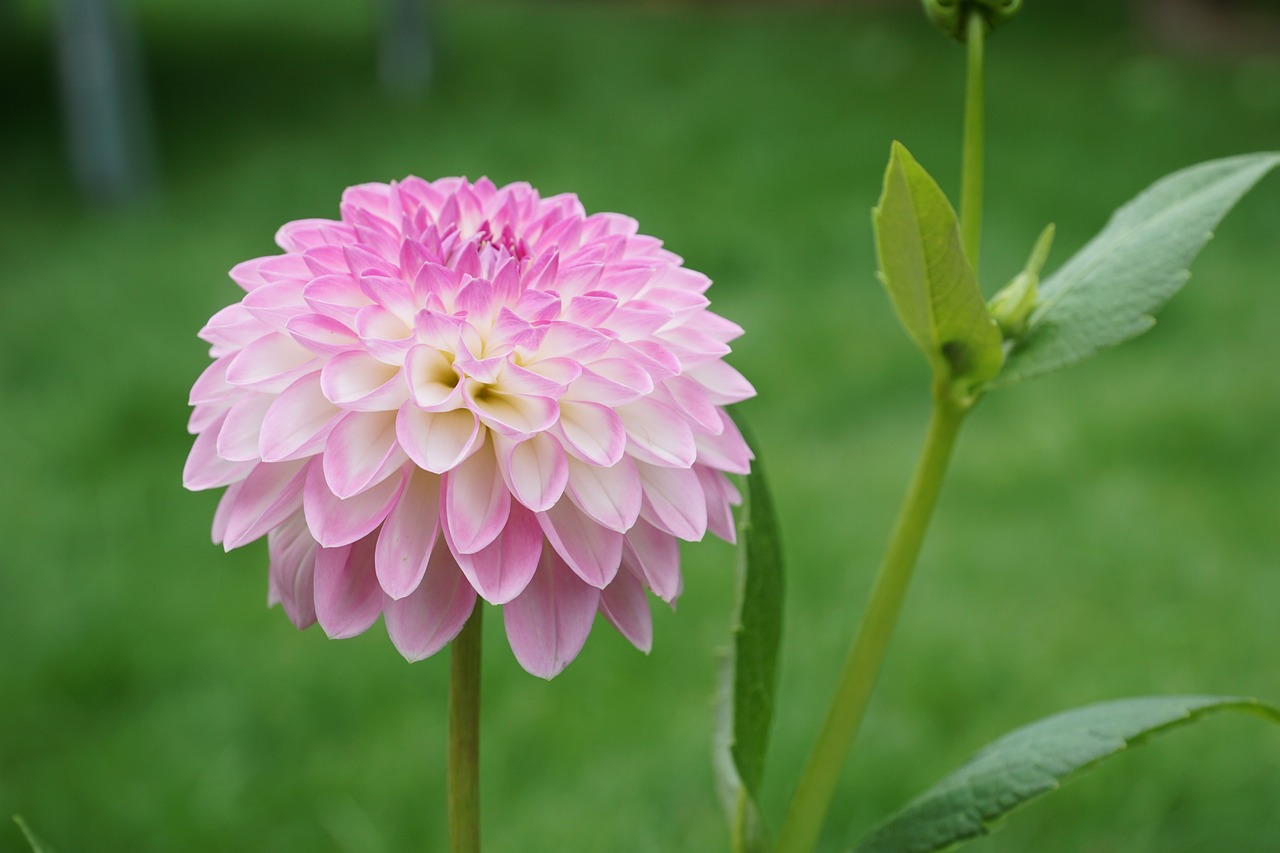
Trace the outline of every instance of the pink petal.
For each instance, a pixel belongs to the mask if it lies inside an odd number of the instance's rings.
[[[321,372],[321,386],[326,397],[332,402],[346,409],[358,411],[386,411],[398,408],[407,399],[408,391],[403,381],[399,380],[399,366],[386,364],[360,351],[348,351],[339,354],[328,361]]]
[[[529,509],[538,512],[546,510],[560,499],[568,481],[568,467],[564,450],[559,441],[547,433],[539,433],[521,441],[515,442],[494,434],[497,456],[504,479],[514,498]]]
[[[354,331],[339,321],[321,314],[305,313],[292,317],[286,327],[286,331],[300,345],[315,353],[322,355],[335,355],[348,349],[357,344],[357,338]]]
[[[229,355],[219,358],[206,367],[194,384],[189,395],[189,405],[222,403],[245,393],[244,391],[226,381],[226,371],[234,357]]]
[[[670,603],[679,595],[682,586],[678,540],[641,519],[626,535],[624,560],[628,567],[639,572],[651,590],[660,598]]]
[[[231,407],[218,433],[217,450],[219,456],[230,461],[248,461],[260,459],[258,447],[263,418],[275,398],[269,394],[248,394]]]
[[[621,572],[601,593],[599,610],[620,633],[639,650],[648,654],[652,647],[652,619],[648,600],[642,583],[629,572]]]
[[[593,403],[561,401],[559,408],[558,432],[564,441],[565,449],[578,458],[590,463],[607,467],[616,463],[624,454],[626,446],[626,434],[622,421],[614,411],[604,406]]]
[[[320,275],[304,287],[303,292],[304,301],[316,312],[333,319],[348,327],[354,327],[356,317],[361,309],[373,303],[360,288],[354,276],[343,274],[335,275]]]
[[[724,361],[716,360],[695,367],[686,372],[688,376],[708,390],[711,401],[718,405],[729,405],[755,396],[756,392],[753,386],[735,369]]]
[[[722,423],[722,431],[717,435],[695,434],[695,443],[698,453],[698,462],[731,473],[748,475],[753,454],[734,423],[725,412],[720,411],[719,416]]]
[[[241,303],[249,313],[263,323],[278,331],[284,331],[291,318],[301,313],[309,313],[310,310],[302,298],[302,284],[298,282],[288,281],[265,285],[247,294]]]
[[[463,386],[463,401],[489,427],[510,436],[526,436],[546,429],[557,420],[558,406],[554,400],[543,397],[503,393],[474,380],[467,380]]]
[[[507,521],[498,537],[487,546],[472,554],[458,553],[454,547],[454,557],[465,576],[481,597],[492,604],[499,605],[509,602],[525,589],[537,568],[543,545],[542,529],[533,513],[518,504],[513,504]]]
[[[580,578],[596,588],[604,588],[615,578],[621,561],[623,535],[599,525],[576,508],[570,501],[562,500],[546,512],[538,513],[537,517],[550,544]]]
[[[670,397],[668,404],[672,404],[698,427],[698,432],[719,433],[723,428],[719,410],[711,401],[708,393],[700,384],[684,376],[668,378],[662,385]]]
[[[321,452],[329,433],[342,411],[326,399],[321,390],[320,372],[318,371],[297,380],[271,403],[263,418],[258,443],[258,452],[264,461],[273,462],[310,456]]]
[[[455,409],[460,398],[458,389],[461,377],[446,354],[429,345],[422,345],[411,348],[406,356],[405,373],[410,394],[419,407],[430,410]]]
[[[443,496],[442,505],[451,545],[456,554],[473,554],[492,542],[499,534],[509,515],[511,496],[502,478],[492,447],[486,441],[474,454],[443,476]]]
[[[696,465],[694,469],[702,486],[705,496],[709,530],[723,540],[732,544],[736,542],[736,527],[732,510],[733,502],[726,475],[702,465]]]
[[[447,548],[434,548],[421,582],[411,594],[398,600],[387,597],[383,603],[384,619],[390,639],[399,652],[410,662],[429,657],[441,649],[459,633],[476,606],[476,593],[453,561]]]
[[[224,538],[224,548],[228,551],[261,537],[301,508],[303,487],[306,481],[309,459],[285,462],[257,464],[244,480],[234,503],[228,510],[226,534]]]
[[[504,622],[509,643],[519,663],[532,675],[549,679],[561,672],[579,653],[589,634],[598,605],[600,592],[584,583],[549,549],[545,549],[534,577],[523,593],[503,608]]]
[[[396,437],[396,412],[348,412],[335,424],[326,442],[323,457],[323,470],[330,490],[340,498],[348,498],[380,482],[408,460]]]
[[[413,470],[395,506],[383,522],[378,538],[375,556],[376,573],[382,589],[392,599],[401,599],[411,594],[421,583],[439,533],[440,477],[419,470]]]
[[[272,332],[249,344],[236,355],[228,366],[227,381],[241,387],[260,391],[277,393],[283,390],[296,379],[314,369],[316,356],[286,335]]]
[[[697,475],[692,469],[672,468],[637,463],[644,492],[644,499],[641,515],[652,524],[686,541],[696,541],[702,538],[707,529],[707,510],[706,499]]]
[[[353,544],[334,548],[321,547],[317,550],[314,573],[315,607],[317,620],[330,639],[340,639],[355,636],[368,629],[382,612],[383,595],[375,574],[374,552],[375,544],[374,537],[367,537]]]
[[[453,469],[478,447],[482,436],[478,419],[471,411],[464,409],[442,412],[423,411],[408,401],[401,408],[396,419],[396,434],[400,444],[413,462],[425,470],[436,473],[443,473]]]
[[[598,524],[623,534],[632,527],[639,516],[643,495],[640,478],[634,463],[626,456],[613,466],[608,468],[587,464],[571,458],[568,463],[568,492],[574,504]]]
[[[224,459],[217,454],[217,442],[221,424],[221,418],[196,437],[184,467],[183,476],[183,486],[189,490],[196,491],[227,485],[245,479],[256,465],[253,461],[234,462]]]
[[[219,500],[213,517],[211,536],[213,544],[222,544],[225,538],[228,518],[243,485],[243,480],[230,484]]]
[[[405,475],[387,477],[375,486],[344,500],[334,495],[329,488],[321,466],[312,466],[304,488],[304,510],[308,526],[315,539],[324,547],[334,548],[351,543],[368,535],[383,521],[399,499],[404,487]]]
[[[304,629],[315,623],[314,566],[318,546],[307,530],[302,514],[297,514],[268,534],[268,550],[270,558],[269,579],[269,604],[279,603],[292,623],[299,629]]]
[[[684,417],[673,409],[650,398],[646,398],[618,407],[616,411],[624,426],[628,440],[628,453],[639,460],[656,465],[687,468],[696,460],[696,447],[692,430]]]

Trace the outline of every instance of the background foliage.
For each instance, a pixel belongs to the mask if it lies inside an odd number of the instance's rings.
[[[340,187],[365,180],[466,174],[580,193],[589,210],[625,210],[714,280],[713,305],[748,329],[733,359],[761,391],[747,409],[766,453],[790,568],[778,715],[762,806],[775,825],[828,697],[921,435],[928,406],[926,368],[899,330],[874,274],[869,218],[890,140],[898,137],[954,195],[963,58],[915,10],[703,8],[670,5],[439,3],[441,62],[427,96],[397,100],[375,86],[373,5],[330,2],[179,4],[152,0],[138,4],[162,154],[163,193],[135,210],[85,209],[62,165],[47,23],[40,5],[22,4],[0,50],[0,196],[0,816],[19,812],[56,850],[395,850],[442,846],[446,659],[405,666],[380,630],[337,644],[265,610],[265,547],[224,555],[206,539],[216,495],[181,492],[186,390],[206,360],[194,331],[238,291],[222,273],[238,260],[272,251],[271,233],[288,218],[334,215]],[[1153,334],[1064,374],[990,397],[969,422],[884,676],[823,845],[834,852],[1000,732],[1062,708],[1140,693],[1246,693],[1280,699],[1275,661],[1280,463],[1280,239],[1280,189],[1266,182],[1232,214]],[[550,685],[524,675],[505,648],[499,619],[486,619],[484,797],[488,850],[721,850],[725,842],[708,762],[715,652],[726,640],[734,587],[731,549],[715,544],[689,549],[680,612],[656,611],[655,652],[646,660],[602,628],[576,663]],[[1015,273],[1045,222],[1059,224],[1050,270],[1102,226],[1109,210],[1161,175],[1200,160],[1275,146],[1280,117],[1280,66],[1271,58],[1172,58],[1143,46],[1116,11],[1088,17],[1079,6],[1041,2],[989,44],[989,185],[983,287],[989,295]],[[1087,782],[1031,808],[973,851],[1266,851],[1280,838],[1280,739],[1260,722],[1221,719],[1109,766]],[[13,826],[0,829],[0,850],[22,849]]]

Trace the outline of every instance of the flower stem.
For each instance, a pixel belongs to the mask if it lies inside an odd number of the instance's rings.
[[[970,11],[967,22],[967,51],[968,57],[966,102],[962,161],[961,222],[963,245],[967,256],[976,274],[979,266],[983,195],[984,144],[984,42],[986,23],[978,12]]]
[[[479,853],[479,727],[482,606],[478,603],[460,633],[452,642],[449,705],[448,801],[450,853]]]
[[[819,838],[836,784],[865,712],[903,602],[909,581],[936,501],[955,439],[967,408],[952,401],[946,391],[935,392],[935,404],[923,451],[900,512],[863,616],[847,658],[828,715],[793,796],[776,847],[776,853],[806,853],[813,850]]]

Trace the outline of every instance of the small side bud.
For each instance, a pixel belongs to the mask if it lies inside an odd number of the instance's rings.
[[[967,20],[970,13],[979,14],[987,25],[987,31],[993,30],[1014,16],[1021,8],[1022,0],[922,0],[926,16],[951,37],[962,42],[967,40]]]
[[[1030,316],[1036,304],[1040,271],[1043,267],[1051,247],[1054,235],[1054,227],[1051,223],[1040,235],[1023,270],[988,302],[988,311],[999,327],[1004,340],[1015,340],[1025,333]]]

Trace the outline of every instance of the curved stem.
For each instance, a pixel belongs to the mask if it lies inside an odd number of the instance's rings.
[[[984,41],[986,25],[980,13],[971,10],[966,24],[967,31],[968,65],[962,165],[961,224],[964,249],[976,275],[979,265],[983,196],[984,144]]]
[[[449,699],[448,809],[450,853],[479,853],[479,724],[482,604],[478,602],[463,628],[453,641],[451,651],[451,677]]]
[[[923,451],[906,496],[839,681],[828,715],[791,801],[775,853],[807,853],[815,848],[840,774],[863,717],[891,637],[963,417],[967,409],[952,402],[945,392],[935,393],[935,404]]]

